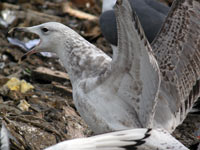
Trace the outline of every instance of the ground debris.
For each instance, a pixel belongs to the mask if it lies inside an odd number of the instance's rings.
[[[28,84],[25,80],[21,80],[21,81],[18,79],[14,77],[10,79],[9,79],[5,85],[4,84],[5,88],[7,88],[12,91],[18,91],[22,93],[26,93],[28,91],[32,89],[34,89],[34,85],[33,87],[29,82]]]
[[[33,71],[32,72],[32,78],[46,81],[53,81],[60,82],[62,83],[70,80],[68,74],[64,72],[58,71],[54,71],[50,69],[43,67],[39,67],[37,68]]]
[[[80,19],[95,20],[93,21],[98,20],[98,17],[91,14],[86,13],[82,11],[72,8],[70,4],[72,3],[67,2],[65,3],[63,3],[62,8],[63,13],[67,13],[71,15],[72,16],[76,17]]]

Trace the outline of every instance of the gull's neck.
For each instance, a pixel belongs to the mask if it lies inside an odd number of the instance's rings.
[[[103,74],[107,71],[109,66],[110,66],[111,58],[98,48],[87,41],[78,34],[75,32],[70,30],[71,33],[67,32],[65,36],[65,40],[63,44],[62,43],[63,48],[62,49],[64,50],[60,50],[56,53],[58,54],[68,73],[69,74],[72,85],[76,84],[78,81],[91,78],[95,78]]]

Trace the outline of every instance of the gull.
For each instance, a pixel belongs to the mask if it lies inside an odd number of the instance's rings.
[[[87,138],[80,138],[61,142],[55,145],[49,147],[44,150],[190,150],[187,148],[179,142],[166,131],[162,129],[147,129],[141,128],[139,129],[135,129],[119,131],[100,135],[95,136]]]
[[[149,42],[151,43],[159,31],[168,13],[170,8],[161,3],[154,0],[129,0],[131,5],[131,6],[135,11],[144,30],[146,36]],[[102,13],[99,20],[100,26],[102,33],[108,42],[112,44],[112,47],[117,45],[117,28],[115,14],[113,8],[113,7],[116,2],[116,0],[103,0]]]
[[[165,5],[163,4],[162,4],[156,0],[141,0],[145,3],[144,6],[146,8],[150,7],[151,8],[163,14],[164,14],[168,13],[169,9],[166,7],[162,7]],[[114,6],[117,0],[103,0],[102,11],[103,12],[111,10],[115,9],[114,8]],[[132,4],[135,3],[135,5],[139,4],[143,4],[138,2],[140,1],[134,0],[129,0],[132,8],[133,6],[135,10],[136,7]],[[139,5],[139,7],[143,7],[141,6]]]
[[[152,44],[150,45],[144,34],[142,28],[136,15],[133,11],[128,0],[118,0],[115,7],[118,35],[118,49],[114,51],[112,59],[102,51],[87,41],[77,33],[68,27],[60,23],[54,22],[50,22],[31,27],[15,28],[9,32],[13,33],[17,31],[31,32],[37,34],[40,38],[40,43],[29,52],[25,54],[23,58],[34,53],[43,51],[56,53],[62,62],[70,77],[73,89],[73,99],[76,107],[81,116],[89,126],[96,134],[120,130],[135,128],[163,128],[170,133],[180,124],[181,124],[199,96],[200,58],[199,60],[200,51],[199,47],[200,13],[200,0],[175,0],[173,4],[170,12],[161,30]]]

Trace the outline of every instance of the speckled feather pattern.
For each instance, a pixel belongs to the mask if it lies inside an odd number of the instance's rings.
[[[111,61],[111,58],[95,46],[87,41],[79,35],[74,31],[67,27],[69,30],[64,29],[66,30],[61,31],[61,34],[63,34],[63,38],[65,38],[64,43],[63,42],[65,50],[64,51],[60,51],[58,52],[61,57],[63,59],[62,63],[66,63],[66,69],[69,70],[69,73],[72,74],[70,80],[72,80],[72,82],[76,82],[83,79],[97,76],[100,74],[104,74],[104,73],[108,68]],[[63,40],[62,38],[61,41]],[[98,70],[96,69],[99,68]]]
[[[160,76],[158,64],[153,55],[152,50],[145,36],[141,26],[138,18],[131,8],[128,1],[117,1],[117,4],[115,8],[116,17],[118,29],[118,50],[116,53],[114,50],[114,56],[112,64],[113,68],[112,72],[119,72],[112,75],[116,77],[117,75],[124,74],[120,79],[118,94],[119,96],[136,110],[138,117],[141,123],[141,127],[152,127],[152,122],[154,115],[157,102],[158,91],[160,86]]]
[[[200,72],[200,4],[200,0],[178,0],[173,3],[172,9],[163,26],[160,33],[156,38],[152,46],[156,58],[158,62],[162,77],[161,88],[160,90],[164,92],[167,97],[160,93],[159,97],[163,98],[165,97],[173,115],[176,121],[172,128],[175,129],[175,127],[183,121],[195,102],[199,96],[200,92],[199,88],[200,88],[199,82]]]

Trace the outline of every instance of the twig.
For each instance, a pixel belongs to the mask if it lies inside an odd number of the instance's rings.
[[[70,3],[68,2],[64,3],[63,3],[62,7],[63,5],[63,12],[66,13],[70,14],[70,15],[80,19],[93,20],[97,20],[98,18],[98,17],[91,14],[86,13],[79,10],[77,10],[71,7]]]

